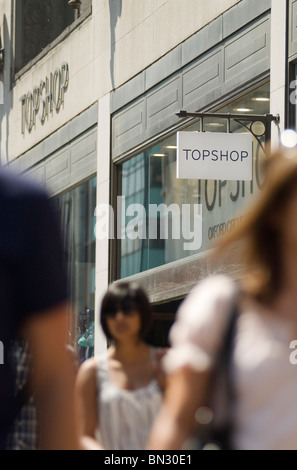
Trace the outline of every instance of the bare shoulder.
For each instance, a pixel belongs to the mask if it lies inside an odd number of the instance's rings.
[[[96,358],[91,358],[84,362],[80,367],[76,379],[75,390],[76,412],[78,413],[80,425],[87,430],[93,436],[96,425],[96,413],[93,411],[97,410],[97,375]]]
[[[83,362],[79,369],[78,374],[78,380],[85,383],[88,382],[93,381],[96,377],[98,365],[98,359],[94,357]]]

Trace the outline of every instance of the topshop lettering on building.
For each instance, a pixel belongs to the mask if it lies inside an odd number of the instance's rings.
[[[60,68],[56,68],[55,71],[50,73],[45,79],[40,81],[39,85],[35,85],[32,91],[29,91],[20,98],[22,109],[22,115],[21,124],[22,134],[25,134],[25,129],[30,132],[36,124],[37,118],[38,117],[42,125],[53,111],[59,112],[60,109],[64,102],[64,95],[69,83],[69,68],[68,63],[63,62]]]

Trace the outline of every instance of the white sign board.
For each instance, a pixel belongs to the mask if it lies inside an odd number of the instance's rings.
[[[177,132],[177,178],[184,179],[189,179],[230,180],[252,180],[253,157],[252,144],[252,135],[247,134],[190,132]]]

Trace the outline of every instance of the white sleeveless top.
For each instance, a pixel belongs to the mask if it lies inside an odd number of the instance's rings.
[[[99,425],[98,436],[98,440],[106,450],[144,450],[155,418],[160,408],[162,401],[162,392],[156,379],[152,379],[147,386],[133,390],[120,389],[109,379],[108,362],[107,353],[98,358],[97,379],[98,421]],[[152,356],[154,362],[155,358],[155,351],[152,347]]]

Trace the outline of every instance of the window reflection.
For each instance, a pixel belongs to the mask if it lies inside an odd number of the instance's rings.
[[[72,343],[78,351],[80,362],[93,355],[94,349],[94,317],[95,295],[95,235],[94,231],[95,223],[96,191],[96,177],[82,184],[76,188],[54,199],[61,221],[62,232],[65,261],[67,268],[70,285],[70,293],[73,315],[71,320],[70,331]]]

